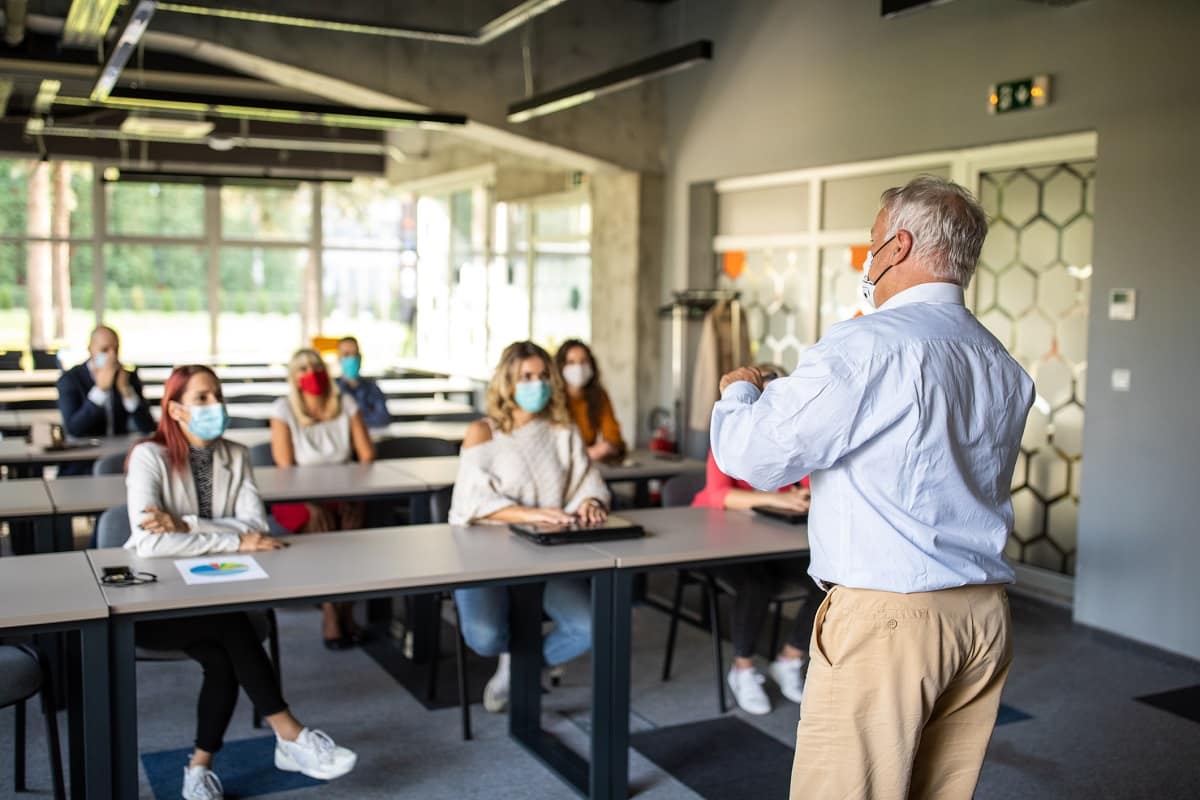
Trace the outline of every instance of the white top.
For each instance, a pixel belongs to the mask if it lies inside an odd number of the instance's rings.
[[[792,484],[811,473],[812,503],[808,524],[812,555],[810,572],[816,579],[857,588],[909,593],[973,584],[1012,582],[1014,573],[1001,557],[1012,526],[1011,483],[1023,428],[1035,394],[1032,379],[965,307],[960,286],[929,282],[898,293],[872,315],[835,324],[818,344],[806,350],[792,376],[771,381],[761,393],[747,381],[730,385],[714,409],[710,439],[720,470],[765,491]]]
[[[124,546],[143,557],[203,555],[209,553],[236,552],[240,545],[240,533],[252,531],[266,532],[268,528],[265,510],[257,489],[247,447],[222,439],[213,444],[211,518],[198,518],[199,504],[190,464],[185,462],[180,470],[172,470],[167,460],[166,449],[156,443],[144,443],[132,449],[126,478],[127,498],[131,534]],[[190,533],[154,534],[139,527],[146,507],[154,506],[180,517],[189,527]]]
[[[593,498],[608,506],[611,494],[589,457],[576,427],[557,427],[541,419],[534,419],[509,434],[493,429],[491,440],[462,450],[449,515],[450,524],[465,525],[479,521],[504,508],[515,505],[530,507],[561,509],[573,514],[586,499]]]
[[[332,419],[303,426],[295,415],[287,397],[278,398],[271,406],[271,418],[281,420],[287,424],[291,435],[295,463],[299,466],[348,463],[352,454],[352,443],[350,429],[350,420],[359,410],[354,398],[343,393],[341,397],[340,414]]]

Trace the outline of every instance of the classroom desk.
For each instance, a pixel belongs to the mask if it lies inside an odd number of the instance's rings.
[[[66,541],[60,541],[53,518],[54,506],[46,485],[41,479],[31,478],[0,481],[0,521],[8,522],[14,535],[14,550],[41,553],[70,549],[69,534]]]
[[[51,634],[64,631],[78,631],[80,662],[66,690],[71,699],[68,728],[70,790],[73,798],[111,798],[110,771],[108,609],[85,553],[75,552],[0,559],[0,635]]]
[[[616,755],[611,762],[613,771],[609,779],[610,797],[625,799],[628,795],[628,767],[632,609],[634,578],[651,570],[710,567],[733,563],[794,557],[808,553],[807,525],[796,526],[761,517],[749,512],[689,507],[620,511],[618,515],[643,526],[647,534],[643,538],[596,543],[593,547],[614,559],[615,569],[612,590],[612,667],[610,707],[613,723],[607,728],[610,739],[607,746]]]
[[[598,470],[606,482],[629,481],[643,483],[652,479],[664,479],[683,474],[704,474],[706,464],[694,459],[667,460],[656,458],[651,451],[635,451],[621,464],[599,464]],[[396,463],[413,475],[418,475],[427,481],[431,490],[439,490],[453,487],[458,469],[458,456],[439,457],[398,459],[394,462],[386,461],[379,463]]]
[[[30,371],[20,370],[0,370],[0,387],[21,387],[54,386],[62,373],[59,369],[43,369]]]
[[[140,620],[323,601],[352,601],[405,593],[422,593],[474,586],[509,585],[513,590],[514,616],[511,643],[513,677],[509,733],[581,792],[594,797],[613,797],[608,781],[619,771],[614,765],[610,742],[620,739],[610,728],[611,665],[613,559],[586,544],[541,548],[495,528],[454,528],[446,524],[307,535],[292,539],[290,549],[253,554],[270,577],[262,580],[187,586],[169,559],[139,559],[121,548],[87,552],[97,577],[105,566],[125,564],[157,574],[159,582],[143,586],[102,589],[110,608],[114,796],[136,797],[138,774],[137,719],[134,625]],[[591,578],[594,639],[592,695],[593,714],[590,764],[541,729],[541,582],[550,576]]]

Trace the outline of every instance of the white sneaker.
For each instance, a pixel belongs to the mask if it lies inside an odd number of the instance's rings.
[[[182,794],[183,800],[224,800],[223,788],[215,773],[203,766],[187,766],[184,770],[184,776]]]
[[[743,670],[733,666],[729,672],[727,680],[738,706],[748,713],[756,715],[765,715],[771,711],[770,701],[762,687],[765,679],[754,666]]]
[[[803,672],[803,668],[806,660],[802,658],[776,659],[769,666],[770,675],[779,687],[784,697],[793,702],[798,704],[802,702],[805,682]]]
[[[320,730],[304,728],[293,743],[277,737],[275,752],[275,767],[281,770],[300,773],[318,780],[333,780],[351,771],[356,764],[357,756],[353,751],[336,745],[330,737]]]
[[[497,670],[484,687],[483,702],[485,710],[491,713],[502,713],[507,709],[510,691],[510,653],[501,653],[499,659]]]

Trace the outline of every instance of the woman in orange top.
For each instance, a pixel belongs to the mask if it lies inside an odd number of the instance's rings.
[[[580,432],[590,458],[594,461],[618,461],[624,457],[626,450],[619,424],[615,417],[610,400],[602,385],[600,375],[590,348],[580,340],[572,339],[563,343],[556,353],[555,363],[567,386],[569,410]]]

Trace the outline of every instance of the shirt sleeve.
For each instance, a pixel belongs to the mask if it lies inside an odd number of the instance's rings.
[[[87,399],[95,405],[102,408],[106,406],[108,402],[111,390],[105,390],[101,389],[97,386],[93,386],[87,393]]]
[[[564,500],[563,511],[569,514],[575,513],[586,500],[593,499],[598,501],[607,509],[611,504],[611,496],[607,486],[595,465],[589,457],[581,436],[575,427],[571,427],[567,432],[569,436],[568,446],[570,463],[568,480]]]
[[[830,467],[850,449],[852,436],[858,438],[881,420],[872,418],[875,408],[866,396],[870,370],[868,365],[850,366],[836,348],[820,343],[807,350],[792,375],[771,381],[762,393],[749,382],[731,383],[713,409],[710,441],[715,462],[722,472],[766,492],[797,483],[812,471]]]
[[[726,496],[736,486],[733,479],[721,471],[717,464],[712,450],[710,449],[706,462],[706,480],[705,485],[692,501],[692,506],[701,507],[724,508]]]
[[[153,445],[142,444],[132,450],[126,481],[127,493],[127,509],[130,525],[130,537],[124,546],[142,557],[196,556],[211,553],[236,552],[240,546],[240,536],[235,532],[226,530],[220,531],[157,534],[146,531],[140,526],[147,507],[154,506],[169,511],[164,501],[162,458],[155,451]]]
[[[286,423],[290,426],[293,416],[288,397],[279,397],[272,403],[270,411],[270,417]]]
[[[492,471],[491,449],[495,445],[490,441],[461,450],[457,478],[453,489],[448,521],[455,525],[467,525],[483,520],[499,510],[520,504],[514,499],[503,494],[498,488],[499,484]]]
[[[141,404],[141,398],[136,395],[129,397],[122,396],[122,403],[127,413],[131,415],[135,413]]]
[[[363,381],[362,386],[362,399],[360,412],[366,425],[371,428],[385,427],[391,423],[391,417],[387,407],[386,398],[378,384],[374,381]]]

